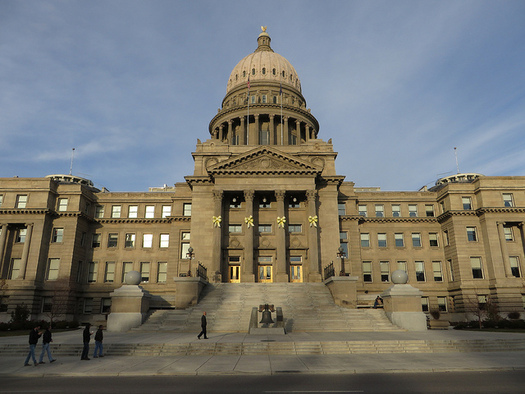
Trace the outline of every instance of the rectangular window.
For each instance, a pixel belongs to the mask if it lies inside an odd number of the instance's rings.
[[[150,275],[150,263],[148,262],[141,262],[140,265],[141,282],[146,283],[150,282],[149,281]]]
[[[438,308],[440,312],[447,312],[447,302],[446,297],[437,296],[438,304]]]
[[[439,203],[440,205],[441,214],[442,213],[444,213],[446,209],[445,208],[445,204],[443,201]]]
[[[118,241],[118,233],[109,233],[108,236],[107,248],[117,247]]]
[[[384,205],[380,204],[379,205],[375,205],[375,216],[378,217],[384,217]]]
[[[366,282],[372,282],[372,263],[369,261],[363,261],[362,265],[363,275],[363,281]]]
[[[147,233],[145,234],[143,234],[143,238],[142,247],[145,248],[152,248],[153,240],[153,234]]]
[[[476,227],[468,227],[466,228],[467,232],[467,238],[469,242],[473,242],[477,241],[477,238]]]
[[[421,247],[421,237],[420,233],[412,233],[412,239],[413,247]]]
[[[171,216],[171,212],[172,208],[170,205],[163,205],[162,208],[162,218],[166,218],[170,216]]]
[[[61,212],[67,211],[68,203],[68,199],[66,198],[59,198],[58,200],[57,209],[60,213]]]
[[[93,248],[102,246],[101,245],[101,234],[92,234],[92,246]]]
[[[472,210],[472,201],[470,197],[462,197],[462,200],[463,210]]]
[[[167,280],[167,262],[158,262],[157,277],[157,283],[165,283]]]
[[[431,247],[437,247],[438,245],[438,234],[436,233],[429,233],[429,243]]]
[[[117,206],[112,206],[112,211],[111,218],[120,218],[121,216],[121,206],[119,205],[115,205]]]
[[[115,272],[115,262],[106,262],[105,272],[104,277],[104,282],[109,283],[110,283],[114,282]]]
[[[151,205],[147,205],[145,208],[145,218],[154,218],[155,216],[155,206]]]
[[[346,207],[345,203],[338,203],[338,212],[339,216],[346,215]]]
[[[51,312],[52,312],[53,306],[53,302],[52,304],[53,298],[54,297],[48,296],[42,298],[42,307],[41,309],[42,313]]]
[[[84,314],[91,314],[93,310],[93,298],[84,298],[83,311]]]
[[[62,228],[54,228],[52,234],[52,242],[55,243],[59,243],[63,242],[63,237],[64,229]]]
[[[128,218],[138,218],[138,206],[136,205],[130,205],[128,208]]]
[[[400,270],[407,272],[407,265],[406,261],[397,261],[397,269]]]
[[[292,224],[288,225],[288,232],[291,233],[301,233],[302,231],[302,225],[300,224]]]
[[[395,246],[398,247],[404,247],[404,237],[403,233],[395,233]]]
[[[228,227],[228,232],[231,233],[241,233],[242,231],[242,226],[239,224],[230,224]]]
[[[448,261],[447,259],[449,271],[449,277],[451,282],[455,281],[454,280],[453,262],[452,261],[450,258]]]
[[[183,206],[183,216],[191,216],[192,208],[192,204],[190,203],[184,203]]]
[[[390,280],[389,277],[390,274],[389,263],[388,261],[382,261],[380,262],[381,280],[383,282],[387,282]]]
[[[98,205],[97,205],[95,209],[95,217],[98,218],[103,218],[104,216],[104,206]]]
[[[398,204],[393,204],[392,207],[392,216],[395,217],[400,217],[401,215],[401,206]]]
[[[87,233],[86,232],[82,232],[81,235],[81,237],[80,242],[81,246],[85,246],[85,242]]]
[[[133,263],[131,262],[123,262],[122,269],[122,273],[121,282],[124,283],[125,283],[125,277],[127,273],[133,270]]]
[[[258,226],[258,232],[261,233],[271,233],[272,231],[272,226],[269,224],[262,224]]]
[[[504,207],[514,207],[513,194],[511,193],[503,193],[502,195],[503,197]]]
[[[88,266],[88,283],[92,283],[97,281],[98,267],[98,263],[96,262],[90,262]]]
[[[16,237],[15,242],[18,243],[25,243],[26,238],[27,234],[27,229],[25,228],[19,228],[16,234]]]
[[[135,247],[136,235],[133,233],[126,233],[125,236],[125,248],[133,248]]]
[[[480,310],[484,310],[486,309],[487,299],[488,299],[487,295],[479,295],[477,296],[478,302],[478,306]]]
[[[386,247],[387,245],[387,238],[386,233],[379,233],[377,234],[378,240],[378,247]]]
[[[111,309],[111,298],[102,298],[101,301],[101,314],[106,314],[110,313]]]
[[[361,233],[360,235],[361,243],[361,247],[370,247],[370,238],[369,233]]]
[[[437,261],[433,261],[435,262],[432,262],[433,276],[435,282],[442,282],[443,280],[443,275],[441,262]]]
[[[358,205],[358,210],[359,216],[367,217],[367,205]]]
[[[518,256],[510,256],[509,258],[511,270],[512,275],[517,278],[521,277],[520,269],[519,258]]]
[[[16,202],[16,208],[20,209],[25,208],[26,208],[27,204],[28,196],[26,195],[17,195]]]
[[[450,243],[448,230],[444,230],[443,232],[444,238],[445,246],[449,246]]]
[[[9,279],[16,279],[18,278],[20,274],[21,262],[21,258],[13,258],[11,261],[11,263],[9,275]]]
[[[48,261],[48,265],[46,275],[46,280],[54,280],[58,279],[60,260],[59,258],[50,258]]]
[[[427,217],[433,217],[435,216],[434,209],[434,205],[427,205],[429,204],[425,205],[425,212]]]
[[[344,255],[343,257],[348,257],[348,241],[347,243],[348,237],[347,232],[340,232],[340,246]]]
[[[409,204],[409,216],[412,217],[417,217],[418,215],[417,205]]]
[[[188,252],[190,245],[190,243],[188,242],[182,242],[181,245],[181,259],[189,259]]]
[[[168,248],[169,246],[169,234],[160,234],[160,248]]]
[[[429,310],[429,302],[428,297],[421,297],[422,311],[424,312],[428,312]]]
[[[422,261],[416,261],[415,264],[416,280],[420,282],[424,282],[425,280],[425,275],[424,262]]]
[[[483,275],[481,257],[470,257],[471,266],[473,278],[476,279],[483,279]]]
[[[83,262],[81,261],[78,262],[77,270],[76,281],[77,283],[81,283],[82,279],[83,267]]]
[[[0,208],[1,208],[3,201],[3,195],[0,195]]]
[[[510,242],[514,241],[513,233],[512,228],[513,227],[504,226],[503,228],[504,230],[505,241]]]

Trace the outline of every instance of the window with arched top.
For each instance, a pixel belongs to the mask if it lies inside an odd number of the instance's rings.
[[[273,96],[273,104],[277,104],[277,96]]]
[[[246,77],[246,71],[243,71],[243,77]]]
[[[276,75],[276,70],[274,67],[272,71],[273,75]]]
[[[238,74],[236,74],[235,79],[237,82],[238,78]]]
[[[282,77],[285,77],[285,71],[282,71]]]
[[[262,68],[262,74],[265,75],[266,73],[266,68]]]
[[[255,75],[255,68],[252,68],[252,75]]]

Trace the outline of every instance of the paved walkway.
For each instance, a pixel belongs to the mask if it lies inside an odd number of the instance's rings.
[[[153,357],[145,356],[112,356],[84,361],[75,356],[57,356],[58,361],[52,364],[24,367],[24,356],[0,356],[0,376],[126,376],[232,374],[324,373],[348,373],[440,372],[449,371],[511,370],[525,370],[525,351],[497,352],[402,353],[317,355],[313,354],[301,355],[297,354],[235,355],[205,355]],[[485,333],[447,330],[442,331],[380,333],[374,332],[292,333],[285,335],[251,335],[239,333],[209,333],[209,339],[200,342],[235,343],[249,343],[265,341],[280,342],[301,342],[395,340],[472,340],[525,339],[524,333]],[[105,333],[104,343],[109,344],[170,344],[198,342],[195,334],[183,333]],[[80,344],[82,336],[81,330],[54,334],[54,344]],[[27,336],[0,338],[0,346],[6,344],[27,344]],[[36,354],[38,358],[41,347],[39,343]],[[93,342],[90,348],[91,353],[94,347]]]

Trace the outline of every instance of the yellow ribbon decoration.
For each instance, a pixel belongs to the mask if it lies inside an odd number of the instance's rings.
[[[284,216],[282,217],[277,217],[277,221],[278,227],[280,227],[284,228],[286,222],[286,218]]]
[[[213,216],[213,223],[214,227],[221,227],[222,217],[220,216]]]
[[[318,217],[317,215],[313,216],[309,216],[308,218],[310,225],[310,227],[315,226],[313,227],[317,227]]]
[[[245,223],[246,223],[248,228],[250,228],[250,226],[254,227],[254,220],[252,215],[248,216],[250,217],[245,217]]]

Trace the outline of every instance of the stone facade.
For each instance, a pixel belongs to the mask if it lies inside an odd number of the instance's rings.
[[[30,306],[33,317],[44,318],[51,313],[87,321],[102,321],[110,310],[110,294],[122,285],[125,273],[134,270],[141,272],[143,288],[151,294],[150,305],[155,308],[181,307],[180,298],[192,295],[177,288],[183,278],[196,277],[200,265],[206,268],[209,282],[322,282],[333,262],[333,275],[350,275],[352,288],[346,301],[344,289],[339,304],[354,307],[370,306],[371,300],[391,286],[390,273],[400,268],[408,273],[408,283],[423,292],[422,310],[439,309],[451,319],[460,319],[483,301],[498,305],[500,312],[523,312],[525,295],[523,275],[525,236],[525,177],[490,177],[477,174],[461,174],[439,180],[433,188],[410,192],[384,192],[377,188],[359,188],[335,172],[336,155],[331,142],[318,138],[319,124],[306,105],[297,73],[290,63],[271,49],[269,36],[264,30],[259,37],[256,51],[242,59],[230,75],[222,106],[209,124],[210,139],[198,141],[194,154],[194,173],[172,187],[152,188],[148,192],[118,193],[95,189],[89,180],[72,176],[54,175],[44,178],[0,178],[0,272],[2,280],[0,317],[8,321],[10,312],[20,303]]]

